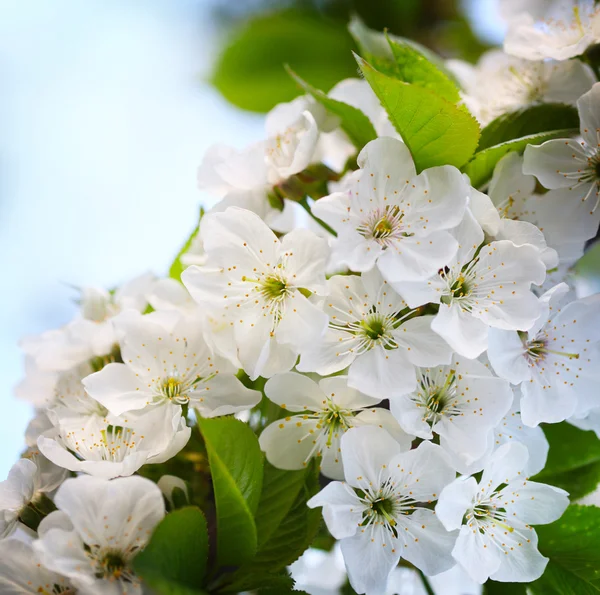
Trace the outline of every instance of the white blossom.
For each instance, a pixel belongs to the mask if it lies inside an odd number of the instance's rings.
[[[590,67],[576,59],[562,62],[550,61],[535,61],[510,56],[500,50],[490,50],[482,55],[475,66],[465,62],[452,60],[447,64],[457,76],[462,84],[464,102],[482,125],[486,125],[499,116],[539,102],[574,104],[580,96],[589,90],[596,80]]]
[[[344,479],[340,441],[345,432],[351,428],[366,425],[373,425],[384,428],[397,440],[404,450],[410,449],[412,437],[402,431],[388,410],[374,407],[380,400],[367,396],[348,386],[347,377],[339,376],[321,379],[318,383],[303,375],[293,372],[273,376],[265,385],[265,393],[269,399],[291,413],[284,418],[274,422],[264,429],[259,438],[260,445],[270,463],[281,469],[302,469],[314,456],[321,456],[321,471],[325,476],[335,479]]]
[[[325,301],[324,308],[329,317],[329,328],[323,340],[304,352],[297,369],[304,372],[314,371],[323,376],[335,373],[348,367],[348,382],[349,386],[378,399],[402,395],[413,390],[416,385],[415,366],[431,366],[449,363],[451,356],[450,348],[431,328],[432,316],[420,316],[420,312],[410,309],[404,301],[381,276],[377,269],[361,275],[335,276],[328,281],[330,294]]]
[[[26,508],[31,505],[34,509],[36,504],[44,494],[54,491],[66,478],[64,470],[52,465],[30,454],[30,458],[22,458],[12,466],[7,479],[0,483],[0,539],[7,537],[16,530],[20,516]]]
[[[146,544],[154,528],[164,516],[164,503],[162,495],[157,485],[142,477],[123,478],[110,481],[86,476],[66,480],[56,494],[55,502],[59,510],[50,514],[40,525],[40,539],[34,542],[34,549],[46,567],[69,578],[82,593],[92,595],[142,595],[142,586],[131,565],[133,558]]]
[[[496,329],[490,333],[489,357],[490,362],[497,374],[515,384],[519,384],[522,390],[521,413],[524,423],[530,426],[536,426],[541,422],[556,423],[576,414],[581,415],[598,405],[597,387],[600,380],[599,353],[598,344],[600,340],[600,296],[596,295],[562,305],[569,289],[566,284],[560,284],[545,293],[539,300],[544,308],[536,323],[527,333]]]
[[[123,363],[111,363],[98,372],[84,378],[83,383],[88,394],[114,415],[119,415],[151,406],[190,405],[204,417],[212,417],[249,409],[260,401],[260,393],[246,388],[235,375],[237,369],[228,361],[214,352],[207,341],[201,320],[173,312],[157,312],[144,316],[134,313],[120,318],[118,325],[122,332],[121,347]]]
[[[334,242],[334,253],[352,270],[361,272],[370,270],[376,265],[388,282],[425,279],[449,262],[457,251],[457,242],[447,231],[460,223],[467,204],[469,187],[457,169],[451,166],[444,166],[427,169],[418,175],[408,148],[399,140],[383,136],[367,144],[358,156],[359,172],[352,177],[350,189],[317,200],[312,209],[313,213],[333,228],[339,234]]]
[[[440,439],[440,446],[446,451],[457,470],[461,471],[480,459],[493,435],[495,428],[511,406],[513,395],[508,382],[496,377],[481,363],[455,355],[450,365],[431,368],[417,368],[417,389],[410,394],[390,399],[391,411],[405,431],[430,441],[437,434]]]
[[[198,170],[198,187],[221,197],[220,201],[210,212],[222,211],[232,206],[241,207],[252,211],[275,228],[281,228],[280,211],[272,206],[269,197],[274,187],[308,167],[313,160],[319,138],[319,124],[327,130],[327,117],[321,105],[306,97],[299,97],[291,102],[277,105],[266,117],[266,139],[239,151],[223,145],[215,145],[208,150]]]
[[[568,495],[564,490],[543,484],[528,481],[522,472],[527,462],[527,448],[515,442],[499,447],[486,466],[479,482],[473,477],[460,477],[442,490],[436,508],[436,515],[448,530],[461,529],[452,554],[473,580],[482,584],[489,578],[501,582],[529,582],[541,577],[548,561],[537,549],[537,536],[531,525],[550,523],[560,517],[569,504]]]
[[[231,207],[224,212],[206,215],[203,224],[204,238],[208,259],[205,267],[190,267],[181,275],[184,283],[196,301],[217,317],[226,315],[233,327],[240,361],[250,378],[265,377],[291,369],[296,361],[299,351],[320,339],[327,325],[327,318],[309,294],[325,295],[327,291],[324,272],[329,250],[326,241],[306,229],[295,229],[281,240],[254,214],[245,210]]]
[[[504,48],[507,53],[530,60],[543,60],[549,58],[560,60],[565,60],[580,55],[591,45],[597,43],[600,38],[600,11],[596,8],[594,0],[565,0],[555,4],[550,15],[543,19],[536,21],[534,17],[526,12],[522,12],[511,20],[504,44]]]
[[[57,465],[74,472],[82,472],[99,477],[108,478],[133,475],[143,464],[161,463],[176,455],[186,444],[190,436],[191,428],[187,426],[179,406],[170,403],[162,406],[155,406],[142,413],[133,412],[120,417],[110,415],[106,417],[95,415],[84,418],[59,418],[55,426],[38,437],[38,446],[43,455]]]
[[[595,236],[600,219],[600,209],[597,209],[600,193],[600,83],[596,83],[589,92],[583,95],[577,103],[580,120],[581,141],[574,139],[558,139],[547,141],[538,146],[528,145],[525,151],[523,172],[535,175],[545,187],[554,191],[545,196],[542,200],[550,200],[554,205],[554,227],[562,226],[562,233],[581,240],[586,240]]]
[[[76,591],[67,578],[44,567],[41,563],[37,554],[33,549],[32,544],[15,538],[0,541],[0,592],[6,595],[75,595]]]
[[[408,283],[398,284],[398,290],[412,308],[430,302],[439,304],[439,311],[432,323],[431,328],[445,339],[455,352],[469,358],[477,357],[487,349],[489,327],[517,330],[527,330],[533,325],[541,309],[537,299],[530,289],[532,284],[541,284],[544,280],[546,272],[539,250],[528,244],[517,246],[509,240],[495,241],[481,247],[484,240],[483,230],[468,211],[462,223],[454,232],[461,242],[454,260],[428,280],[420,283]]]
[[[385,593],[388,577],[402,556],[426,574],[437,574],[455,565],[449,554],[457,534],[445,531],[432,510],[425,505],[436,500],[445,485],[449,484],[455,476],[441,448],[425,441],[416,449],[403,453],[399,444],[383,429],[367,426],[350,430],[342,438],[343,463],[346,482],[332,482],[307,502],[311,508],[322,506],[324,519],[331,534],[340,541],[351,585],[357,593],[372,595]]]

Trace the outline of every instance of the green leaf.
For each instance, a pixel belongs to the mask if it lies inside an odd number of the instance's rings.
[[[155,529],[147,546],[134,560],[135,572],[140,575],[148,585],[165,595],[183,595],[200,593],[204,582],[208,552],[208,535],[206,521],[201,510],[196,507],[186,507],[168,514]]]
[[[283,570],[294,561],[309,547],[318,531],[321,520],[321,513],[319,509],[309,509],[305,503],[319,490],[317,465],[313,463],[306,470],[296,471],[285,471],[277,469],[266,462],[262,494],[256,516],[256,523],[258,531],[258,550],[255,558],[236,572],[231,585],[227,587],[228,592],[252,590],[261,584],[260,577],[269,576]]]
[[[428,89],[437,95],[452,103],[457,103],[460,99],[459,90],[455,83],[420,52],[406,43],[401,43],[388,38],[395,62],[393,73],[399,79]]]
[[[366,26],[362,20],[357,16],[353,16],[348,26],[348,29],[363,55],[379,58],[393,62],[394,60],[394,55],[387,38],[397,43],[407,45],[415,50],[438,68],[442,72],[452,80],[456,81],[455,77],[446,67],[443,59],[437,54],[425,46],[413,40],[391,34],[387,35],[381,32],[373,30]]]
[[[478,151],[495,145],[530,135],[561,129],[579,128],[579,116],[575,106],[563,104],[553,104],[549,103],[530,106],[503,115],[490,122],[482,131]]]
[[[499,160],[509,152],[516,151],[520,153],[524,151],[528,144],[537,145],[551,139],[569,137],[575,132],[571,129],[557,130],[531,135],[499,144],[477,152],[469,162],[461,170],[469,175],[473,187],[478,188],[482,186],[491,179],[495,167]]]
[[[544,425],[543,429],[550,446],[547,463],[543,471],[536,476],[534,480],[560,487],[569,492],[571,499],[578,499],[595,490],[600,482],[600,441],[594,432],[581,430],[565,422],[557,424]]]
[[[310,80],[318,88],[328,91],[337,81],[357,75],[350,52],[353,48],[353,42],[343,23],[329,20],[314,12],[294,10],[281,10],[251,18],[234,36],[217,61],[211,81],[228,101],[241,108],[264,113],[279,103],[289,101],[298,95],[298,88],[286,74],[283,65],[288,64],[306,80]]]
[[[409,149],[418,171],[435,166],[448,164],[460,167],[470,159],[476,148],[480,132],[478,123],[470,114],[428,90],[390,77],[379,72],[361,58],[356,56],[360,69],[385,108],[392,122]]]
[[[198,223],[180,250],[172,264],[169,271],[169,276],[175,280],[180,281],[182,273],[185,267],[181,261],[181,257],[189,250],[194,239],[199,232],[200,221],[204,215],[204,210],[201,206],[199,216]]]
[[[323,92],[301,79],[291,68],[287,67],[288,72],[293,79],[308,93],[317,101],[323,105],[328,111],[338,116],[341,121],[340,125],[351,141],[359,151],[369,142],[377,138],[377,134],[369,118],[360,110],[350,105],[331,98]]]
[[[237,566],[255,556],[257,545],[257,535],[254,517],[260,497],[263,479],[263,458],[256,436],[248,425],[232,417],[224,417],[212,419],[199,418],[198,423],[206,445],[215,498],[217,522],[217,561],[219,566]]]
[[[522,583],[505,583],[489,580],[484,584],[483,595],[526,595],[526,585]]]
[[[600,592],[600,508],[593,506],[583,506],[571,505],[560,519],[549,525],[535,527],[539,540],[539,549],[542,554],[548,557],[550,561],[543,576],[529,586],[534,593],[548,595],[584,595]]]

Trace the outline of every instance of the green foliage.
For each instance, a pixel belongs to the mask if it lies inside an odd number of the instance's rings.
[[[291,77],[309,94],[317,101],[323,105],[328,111],[336,115],[340,118],[340,125],[351,141],[359,151],[369,142],[377,137],[376,132],[369,118],[358,109],[340,101],[334,100],[318,89],[314,88],[308,83],[304,81],[292,70],[288,66],[288,71]]]
[[[544,470],[537,475],[534,480],[561,487],[570,493],[571,499],[576,499],[594,491],[600,482],[600,441],[594,432],[581,430],[565,422],[558,424],[544,425],[543,429],[550,445],[548,460]]]
[[[459,91],[454,81],[449,78],[446,74],[432,63],[423,53],[406,43],[401,43],[387,38],[393,54],[395,68],[393,70],[394,75],[405,82],[414,84],[430,90],[439,96],[452,103],[457,103],[460,99]]]
[[[531,135],[516,139],[493,146],[477,152],[473,157],[461,170],[469,175],[472,185],[476,188],[480,188],[490,180],[493,174],[494,169],[499,160],[510,152],[515,151],[522,153],[528,144],[537,145],[551,139],[568,137],[572,132],[572,129],[558,130]]]
[[[306,505],[307,500],[319,490],[318,470],[314,462],[306,470],[294,471],[283,471],[265,463],[263,490],[256,515],[256,523],[258,535],[258,548],[256,557],[234,574],[233,581],[227,588],[227,592],[254,589],[265,581],[274,580],[308,548],[316,535],[320,525],[321,513],[319,509],[309,509]]]
[[[263,457],[256,437],[249,426],[231,417],[210,419],[199,418],[199,426],[206,445],[213,485],[216,508],[217,542],[217,566],[237,566],[247,561],[255,555],[257,546],[257,535],[254,517],[259,501],[263,480]]]
[[[572,129],[575,134],[579,126],[579,118],[577,110],[574,106],[563,104],[539,104],[526,107],[503,115],[490,122],[482,131],[478,149],[480,151],[498,144],[530,135],[561,129]]]
[[[412,48],[449,77],[450,79],[455,80],[453,75],[446,68],[443,59],[437,54],[428,48],[413,40],[390,34],[387,35],[381,32],[373,30],[366,26],[362,20],[357,16],[353,16],[348,26],[349,31],[359,48],[362,55],[384,59],[394,63],[394,54],[388,39],[399,44],[407,45]]]
[[[179,282],[181,278],[181,274],[185,268],[181,260],[182,255],[188,251],[194,239],[199,232],[199,228],[200,222],[205,212],[201,206],[199,216],[198,223],[180,250],[172,264],[169,270],[169,276]]]
[[[202,512],[197,507],[187,507],[168,514],[156,528],[147,546],[134,560],[135,571],[144,579],[145,583],[163,595],[201,595],[205,577],[208,553],[208,535],[206,521]]]
[[[355,75],[355,68],[351,60],[352,40],[344,25],[310,12],[291,10],[281,10],[250,19],[231,41],[217,61],[211,81],[228,101],[241,108],[265,113],[278,103],[288,101],[298,95],[298,88],[286,75],[283,65],[287,63],[306,80],[310,80],[316,87],[327,91],[338,81]]]
[[[551,559],[543,576],[527,587],[537,595],[585,595],[600,592],[600,508],[592,506],[579,506],[571,505],[561,519],[549,525],[536,527],[539,540],[539,548],[541,553]]]
[[[362,72],[389,115],[390,119],[411,152],[418,172],[433,166],[448,164],[459,167],[465,164],[472,156],[477,146],[480,131],[477,122],[470,114],[428,90],[416,85],[409,84],[381,73],[357,55],[357,61]]]
[[[522,583],[505,583],[488,580],[484,585],[484,589],[483,591],[484,595],[526,595],[526,585]]]

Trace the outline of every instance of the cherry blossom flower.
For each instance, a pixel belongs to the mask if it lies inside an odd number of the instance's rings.
[[[281,469],[302,469],[313,456],[322,456],[321,471],[325,476],[335,479],[344,479],[340,441],[345,432],[351,428],[366,425],[373,425],[384,428],[397,440],[404,450],[410,449],[412,437],[404,433],[387,409],[372,407],[381,400],[369,397],[347,386],[347,377],[343,376],[322,379],[317,383],[306,376],[293,372],[273,376],[265,385],[265,393],[269,399],[289,411],[290,415],[269,425],[260,435],[260,445],[270,463]]]
[[[479,482],[473,477],[460,477],[442,490],[435,510],[438,518],[449,531],[461,529],[452,554],[473,580],[481,584],[489,578],[501,582],[529,582],[541,577],[548,561],[537,549],[537,536],[531,525],[550,523],[559,518],[569,504],[567,492],[555,487],[529,481],[522,474],[528,455],[526,447],[516,442],[500,446],[486,466]]]
[[[530,60],[543,60],[549,58],[560,60],[565,60],[580,55],[591,45],[597,43],[600,38],[600,11],[596,8],[594,0],[567,0],[556,4],[550,17],[543,20],[536,21],[530,14],[523,12],[511,20],[504,44],[504,48],[507,53]]]
[[[189,439],[191,431],[181,414],[181,408],[175,404],[169,403],[162,406],[156,406],[142,413],[134,413],[121,417],[111,416],[103,417],[96,415],[85,418],[59,418],[55,427],[43,433],[38,439],[38,446],[43,455],[57,465],[71,471],[88,473],[97,477],[108,478],[133,475],[143,464],[161,463],[176,455],[185,445]]]
[[[488,331],[490,327],[515,330],[528,330],[538,317],[541,308],[537,299],[530,289],[532,283],[539,285],[544,281],[546,270],[538,249],[528,244],[517,246],[509,240],[496,241],[480,247],[484,239],[483,230],[468,211],[463,221],[454,233],[461,240],[458,253],[451,263],[426,282],[398,284],[398,289],[411,308],[430,302],[439,304],[439,311],[432,323],[431,328],[446,340],[453,350],[468,358],[476,358],[487,349]]]
[[[411,309],[375,269],[360,276],[335,276],[327,282],[331,293],[325,302],[324,308],[329,317],[329,328],[323,340],[311,349],[303,352],[297,369],[304,372],[314,371],[321,375],[329,375],[349,367],[348,374],[348,385],[367,395],[378,399],[397,396],[411,392],[416,386],[415,366],[431,366],[449,363],[451,356],[450,348],[431,328],[432,316],[421,316],[419,312]]]
[[[76,591],[67,578],[44,567],[41,563],[37,554],[33,549],[31,542],[10,538],[0,541],[0,592],[9,595],[75,595]]]
[[[454,60],[447,62],[450,69],[457,75],[464,89],[463,100],[469,109],[482,125],[486,125],[496,118],[506,113],[540,102],[550,102],[574,104],[580,96],[589,90],[596,80],[590,67],[576,59],[562,62],[550,61],[535,61],[510,56],[500,50],[491,50],[483,54],[475,66],[465,62]]]
[[[90,396],[115,415],[144,409],[149,406],[190,405],[203,416],[210,417],[233,413],[250,408],[260,401],[260,393],[246,388],[235,375],[237,369],[228,361],[214,353],[207,341],[201,320],[173,312],[156,312],[145,316],[134,313],[119,320],[118,325],[122,332],[121,350],[124,363],[113,363],[106,366],[100,371],[83,379],[83,385]]]
[[[19,522],[19,518],[30,505],[34,506],[42,498],[43,494],[54,491],[65,479],[65,472],[58,467],[47,466],[46,473],[42,475],[41,469],[34,461],[27,458],[22,458],[13,465],[6,480],[0,482],[0,539],[7,537],[15,531]]]
[[[204,241],[208,257],[207,265],[203,267],[191,266],[183,272],[182,279],[194,299],[217,318],[226,315],[233,327],[239,358],[247,374],[253,379],[261,375],[265,377],[291,369],[296,361],[299,351],[320,339],[327,325],[327,319],[310,294],[325,295],[327,291],[324,271],[329,253],[327,242],[306,229],[295,229],[281,240],[254,214],[245,210],[231,207],[224,212],[206,215],[203,222]]]
[[[589,239],[595,235],[600,221],[600,212],[597,208],[600,194],[600,83],[596,83],[589,92],[583,95],[577,102],[580,120],[580,130],[582,141],[571,139],[556,139],[545,142],[539,146],[527,145],[524,156],[524,173],[535,175],[546,188],[556,191],[553,200],[562,199],[572,212],[568,220],[561,221],[562,226],[569,224],[569,233],[580,235],[582,239]]]
[[[481,363],[455,355],[452,362],[446,366],[417,369],[417,389],[412,393],[390,400],[391,411],[405,431],[421,438],[431,440],[437,434],[440,438],[440,446],[446,451],[457,470],[461,471],[482,457],[497,425],[510,408],[513,396],[509,383],[495,376]]]
[[[454,564],[450,553],[457,534],[445,530],[434,513],[425,505],[436,500],[443,488],[456,477],[442,449],[429,442],[424,442],[416,449],[403,453],[399,444],[383,429],[368,426],[349,430],[342,438],[343,463],[346,482],[332,482],[307,502],[310,508],[322,506],[324,519],[331,534],[340,541],[351,585],[357,593],[384,593],[389,575],[402,557],[427,574],[435,574],[450,569]]]
[[[515,384],[520,384],[522,392],[521,411],[523,422],[530,426],[536,426],[541,422],[556,423],[576,414],[582,415],[598,405],[597,388],[600,379],[599,354],[598,344],[600,340],[600,296],[595,295],[568,303],[561,307],[569,288],[563,283],[546,292],[540,299],[544,309],[535,324],[527,333],[496,329],[491,333],[488,353],[490,362],[497,374]]]
[[[338,245],[334,252],[351,270],[361,272],[368,271],[376,265],[388,281],[420,280],[428,277],[451,260],[457,249],[457,242],[447,231],[460,223],[467,204],[469,187],[457,169],[451,166],[430,168],[418,175],[408,148],[399,140],[383,136],[367,144],[358,156],[359,173],[352,178],[352,185],[348,191],[335,193],[316,202],[311,211],[335,230],[338,235],[334,243]]]
[[[39,531],[40,539],[34,542],[34,548],[44,566],[71,579],[73,585],[85,593],[101,595],[142,595],[142,586],[131,565],[133,558],[146,544],[153,530],[165,514],[163,497],[157,485],[143,477],[129,477],[110,481],[87,476],[66,480],[56,494],[55,502],[59,510],[52,513],[42,521]]]

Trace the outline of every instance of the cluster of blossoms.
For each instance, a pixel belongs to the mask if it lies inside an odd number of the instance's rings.
[[[186,254],[181,280],[144,274],[113,291],[81,288],[79,315],[64,327],[22,340],[27,372],[16,393],[37,409],[26,435],[27,450],[0,485],[0,589],[1,593],[88,594],[141,594],[144,588],[131,563],[163,517],[171,479],[155,483],[139,474],[143,466],[165,463],[177,456],[190,440],[196,417],[234,416],[252,423],[262,398],[281,411],[260,431],[259,444],[270,464],[282,470],[300,470],[317,458],[325,487],[308,501],[309,508],[321,507],[326,527],[339,544],[331,554],[304,557],[290,569],[305,590],[321,588],[311,581],[310,564],[324,566],[325,587],[335,591],[347,577],[356,593],[398,593],[418,575],[398,566],[400,559],[442,584],[459,579],[462,591],[476,593],[485,581],[529,582],[541,577],[548,560],[538,551],[535,527],[560,518],[569,503],[566,491],[527,479],[544,468],[549,447],[539,424],[565,421],[600,433],[600,295],[578,297],[568,272],[598,230],[600,219],[600,84],[586,63],[569,59],[600,39],[600,17],[592,2],[574,2],[566,24],[520,16],[509,29],[504,52],[494,51],[474,67],[453,61],[447,65],[462,80],[462,100],[482,125],[505,113],[538,101],[576,103],[581,122],[580,139],[554,139],[503,156],[486,188],[473,188],[469,177],[450,164],[420,170],[366,80],[345,80],[328,96],[363,111],[378,135],[358,152],[334,115],[308,95],[277,107],[267,116],[266,139],[242,151],[220,146],[209,151],[199,169],[198,185],[221,199],[203,218]],[[318,179],[326,189],[312,195],[300,189]]]

